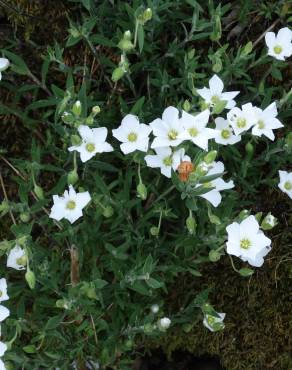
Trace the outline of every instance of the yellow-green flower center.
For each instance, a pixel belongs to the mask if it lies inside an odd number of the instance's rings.
[[[246,126],[246,122],[247,123],[245,118],[238,118],[236,124],[237,122],[237,127],[240,128],[244,128]]]
[[[66,205],[66,208],[70,210],[72,210],[76,208],[76,204],[75,201],[71,200],[69,200]]]
[[[137,139],[137,134],[133,132],[132,132],[128,134],[128,138],[129,142],[135,142]]]
[[[212,182],[207,182],[202,185],[206,188],[212,188],[213,186]]]
[[[93,152],[95,149],[95,145],[92,143],[87,143],[86,146],[86,150],[89,152]]]
[[[260,129],[264,129],[265,125],[264,121],[263,120],[259,120],[258,123],[258,128]]]
[[[169,140],[176,140],[178,135],[178,132],[175,130],[171,130],[168,132],[168,136]]]
[[[198,135],[199,131],[198,132],[197,128],[193,127],[191,128],[189,128],[188,131],[191,137],[196,137]]]
[[[280,54],[281,53],[283,49],[280,45],[276,45],[274,48],[275,55],[276,54]]]
[[[220,99],[217,95],[213,95],[211,98],[211,101],[215,106],[218,102],[219,104]]]
[[[215,322],[215,318],[212,316],[208,315],[207,317],[207,321],[210,326],[212,326]]]
[[[221,134],[222,138],[226,139],[230,138],[231,134],[230,130],[226,129],[223,129],[221,132]]]
[[[0,298],[3,294],[2,291],[0,291]]]
[[[27,258],[25,255],[21,257],[16,259],[16,263],[19,265],[26,265],[27,259]]]
[[[167,157],[166,156],[163,160],[164,165],[167,166],[171,166],[173,162],[172,157],[170,156]]]
[[[242,239],[240,242],[240,246],[242,249],[246,249],[246,250],[250,248],[251,244],[250,240],[246,238]]]
[[[286,181],[284,185],[284,188],[289,191],[290,190],[292,189],[292,183],[290,181]]]

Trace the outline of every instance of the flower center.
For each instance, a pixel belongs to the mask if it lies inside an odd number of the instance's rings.
[[[211,101],[215,106],[220,100],[220,99],[218,95],[214,95],[211,97]]]
[[[199,131],[198,132],[197,128],[193,127],[189,129],[188,130],[188,131],[191,137],[196,137],[198,135]]]
[[[0,298],[3,294],[2,291],[0,291]]]
[[[226,139],[230,138],[231,135],[230,130],[226,129],[223,129],[221,132],[221,134],[222,138]]]
[[[207,182],[202,185],[206,188],[212,188],[213,186],[212,182]]]
[[[240,246],[241,248],[246,250],[250,248],[251,244],[250,240],[246,238],[242,239],[240,242]]]
[[[27,258],[26,257],[26,256],[22,256],[22,257],[16,259],[16,263],[19,265],[26,265]]]
[[[66,205],[66,208],[70,210],[72,210],[76,208],[76,204],[75,201],[71,200],[69,200]]]
[[[167,157],[166,156],[163,160],[164,165],[167,166],[171,166],[173,162],[172,157],[170,156]]]
[[[86,150],[89,152],[93,152],[95,149],[95,145],[92,143],[87,143],[86,146]]]
[[[283,49],[280,45],[276,45],[274,48],[274,52],[277,54],[280,54],[281,53]]]
[[[212,326],[215,322],[215,318],[212,316],[208,315],[207,318],[207,320],[208,324]]]
[[[246,119],[244,118],[238,118],[237,121],[237,127],[240,128],[244,128],[246,125]]]
[[[129,132],[128,139],[130,142],[134,142],[137,141],[137,134],[133,132],[131,132],[130,134]]]
[[[168,136],[169,140],[176,140],[177,136],[178,136],[178,132],[174,130],[170,130],[168,133]]]
[[[260,129],[264,129],[265,125],[264,121],[263,120],[259,120],[258,123],[258,128]]]
[[[292,183],[290,181],[286,181],[284,185],[284,188],[289,191],[290,190],[292,189]]]

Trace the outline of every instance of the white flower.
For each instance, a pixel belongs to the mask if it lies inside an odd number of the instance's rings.
[[[7,69],[8,68],[10,63],[8,59],[6,58],[0,58],[0,80],[0,82],[2,78],[2,74],[1,72]]]
[[[0,302],[4,301],[9,299],[9,296],[7,294],[7,283],[5,278],[1,278],[0,281]]]
[[[169,318],[165,317],[163,319],[162,317],[159,321],[158,319],[158,326],[161,330],[165,330],[169,328],[171,324],[171,320]]]
[[[2,357],[6,351],[7,349],[7,345],[3,342],[0,341],[0,357]]]
[[[280,169],[279,173],[280,181],[278,185],[279,188],[284,192],[292,199],[292,172],[282,171]]]
[[[3,361],[0,359],[0,370],[7,370]]]
[[[216,178],[216,179],[202,185],[212,188],[215,188],[210,191],[199,196],[206,199],[215,207],[216,207],[221,203],[222,197],[220,193],[220,191],[233,188],[234,184],[232,180],[228,181],[230,182],[226,182],[221,178]],[[224,171],[224,165],[222,162],[218,161],[219,162],[213,162],[212,167],[210,168],[205,176],[206,176],[223,173]],[[197,185],[197,187],[199,186],[201,185]]]
[[[217,105],[216,104],[220,101],[225,101],[227,102],[225,108],[229,109],[233,108],[236,104],[234,100],[233,100],[239,93],[239,91],[225,92],[223,92],[224,86],[224,85],[221,79],[215,74],[209,81],[209,89],[205,87],[201,89],[197,89],[198,94],[204,99],[205,103],[211,106]]]
[[[228,144],[232,145],[240,141],[242,136],[238,135],[238,136],[234,135],[233,130],[228,121],[220,117],[219,117],[215,119],[216,128],[215,126],[215,134],[214,138],[216,143],[224,145],[228,145]]]
[[[106,127],[95,128],[91,129],[88,126],[82,125],[78,127],[78,131],[82,139],[82,143],[80,145],[72,146],[67,149],[70,151],[77,151],[80,153],[80,157],[82,162],[86,162],[98,153],[109,152],[113,151],[113,147],[105,141],[107,136],[108,131]]]
[[[49,217],[57,220],[58,221],[64,218],[68,220],[72,224],[79,218],[83,215],[82,210],[90,201],[91,197],[88,191],[79,193],[76,193],[72,185],[69,185],[69,192],[66,190],[63,195],[64,196],[53,195],[53,200],[54,204],[51,210]]]
[[[153,304],[151,307],[151,311],[154,315],[155,314],[159,312],[159,305],[157,304]]]
[[[121,143],[120,147],[123,153],[126,154],[133,152],[137,150],[144,152],[148,151],[149,135],[152,130],[149,126],[142,123],[140,125],[138,118],[131,114],[127,114],[123,119],[120,126],[116,129],[112,130],[114,137],[118,139]]]
[[[180,135],[179,133],[179,138],[185,140],[189,140],[204,150],[208,150],[208,140],[214,137],[215,131],[212,129],[206,127],[209,120],[210,110],[206,110],[194,116],[184,111],[182,112],[182,116],[180,120],[184,130]]]
[[[6,307],[5,307],[1,305],[0,306],[0,322],[4,321],[10,314],[9,308],[8,310]]]
[[[227,249],[227,253],[238,257],[244,261],[246,261],[251,265],[257,267],[261,267],[264,262],[263,257],[267,255],[271,249],[270,244],[271,244],[271,240],[265,236],[263,232],[259,228],[259,224],[255,217],[251,215],[245,219],[240,223],[235,222],[229,225],[226,229],[228,234]]]
[[[15,247],[11,249],[8,255],[7,262],[7,267],[9,267],[13,268],[17,270],[24,270],[26,267],[26,260],[27,258],[24,250],[18,245],[15,246]]]
[[[178,137],[182,133],[184,129],[180,121],[179,116],[179,111],[174,107],[170,106],[163,111],[162,119],[159,118],[150,123],[153,130],[153,134],[156,136],[150,148],[156,148],[172,146],[177,146],[184,140]]]
[[[251,103],[247,103],[247,104],[242,105],[242,108],[235,107],[228,112],[227,115],[227,119],[231,126],[233,127],[235,135],[238,135],[245,131],[246,131],[251,127],[257,122],[254,110],[254,108]]]
[[[286,57],[290,57],[292,54],[292,31],[287,27],[286,27],[279,30],[277,35],[276,36],[274,32],[267,32],[265,36],[266,46],[267,44],[268,50],[268,55],[272,56],[277,59],[280,60],[285,60]]]
[[[276,118],[277,114],[278,114],[276,104],[274,101],[273,103],[269,105],[266,109],[263,110],[259,108],[255,107],[254,108],[254,112],[256,119],[256,123],[255,125],[252,129],[252,134],[256,136],[260,136],[264,135],[270,139],[270,140],[274,140],[275,136],[272,130],[284,127],[282,123]]]
[[[226,315],[225,313],[216,313],[221,317],[216,317],[209,314],[205,314],[204,317],[203,321],[203,325],[211,331],[213,332],[216,331],[220,330],[224,328],[224,324],[223,322]],[[214,327],[214,324],[217,324],[218,328]]]
[[[183,158],[185,159],[184,154],[185,152],[183,148],[173,152],[172,151],[170,147],[166,147],[162,148],[157,148],[155,149],[156,155],[147,155],[145,156],[145,160],[148,166],[152,168],[160,168],[162,174],[169,178],[171,177],[171,172],[172,168],[175,172],[176,171]]]

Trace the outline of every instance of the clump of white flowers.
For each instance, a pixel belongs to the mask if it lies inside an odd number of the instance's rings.
[[[292,54],[292,31],[287,27],[283,27],[285,28],[281,28],[278,32],[277,35],[273,32],[267,32],[265,36],[266,46],[267,44],[268,50],[268,55],[269,55],[279,60],[285,61],[285,58],[289,58]]]
[[[271,240],[265,236],[263,232],[260,230],[258,221],[255,217],[251,215],[243,220],[241,223],[234,222],[228,226],[227,226],[226,230],[228,234],[228,240],[226,244],[227,248],[227,254],[234,255],[247,262],[251,265],[257,267],[261,267],[264,262],[264,257],[270,252],[271,248]]]

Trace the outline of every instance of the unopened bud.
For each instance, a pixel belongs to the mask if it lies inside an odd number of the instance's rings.
[[[215,262],[219,261],[221,256],[219,252],[215,250],[211,250],[209,253],[209,258],[211,262]]]
[[[252,142],[248,142],[245,147],[245,148],[248,158],[250,158],[253,156],[254,150],[254,146],[250,143]]]
[[[195,234],[195,232],[197,225],[196,221],[194,217],[190,215],[186,220],[186,225],[188,230],[191,235]]]
[[[112,81],[116,82],[121,79],[124,75],[124,73],[125,73],[123,68],[119,67],[117,68],[115,68],[112,74]]]
[[[146,200],[147,198],[147,189],[145,185],[141,182],[140,182],[137,187],[137,191],[138,197],[139,197],[143,200]]]
[[[73,114],[68,112],[64,112],[62,116],[62,119],[64,123],[69,124],[73,123],[74,119],[74,118]]]
[[[82,106],[80,101],[79,100],[75,102],[72,108],[72,111],[75,116],[79,117],[81,114],[82,110]]]
[[[214,151],[210,151],[204,158],[204,162],[208,164],[209,164],[213,163],[217,156],[217,151],[213,150]]]
[[[152,19],[152,17],[153,13],[151,8],[147,8],[143,13],[143,21],[146,22]]]
[[[91,115],[89,115],[86,119],[85,121],[86,125],[90,126],[93,125],[94,121],[94,117]]]
[[[36,184],[35,184],[34,188],[34,192],[38,198],[38,199],[43,200],[44,198],[44,193],[42,188]]]
[[[30,221],[30,216],[29,212],[24,212],[20,214],[20,218],[22,222],[26,223]]]
[[[101,108],[97,105],[97,106],[92,107],[92,115],[95,116],[101,112]]]
[[[150,228],[150,234],[153,236],[158,236],[159,234],[159,228],[155,226],[154,226]]]
[[[154,315],[155,314],[159,312],[159,305],[157,304],[153,304],[151,307],[151,311]]]
[[[183,104],[183,109],[187,112],[189,112],[191,108],[191,105],[189,101],[187,100],[185,100]]]
[[[263,219],[261,226],[262,229],[265,230],[270,230],[277,225],[277,218],[275,217],[270,213]]]
[[[68,185],[72,185],[76,184],[79,178],[77,171],[74,169],[70,171],[67,176],[67,181]]]
[[[122,51],[127,52],[131,51],[134,47],[133,43],[131,42],[132,41],[124,38],[118,43],[118,46]]]
[[[110,206],[106,206],[103,210],[102,214],[103,214],[104,217],[109,218],[114,214],[114,209]]]
[[[25,278],[30,288],[30,289],[34,289],[35,287],[36,282],[35,275],[32,270],[27,270],[25,274]]]
[[[73,38],[77,38],[81,35],[78,29],[74,27],[75,28],[71,28],[70,27],[69,32]]]
[[[79,146],[81,144],[82,140],[80,137],[81,136],[75,135],[71,135],[70,139],[73,146]]]
[[[163,331],[168,329],[169,328],[171,324],[171,320],[169,318],[165,317],[158,320],[157,324],[159,329]]]

